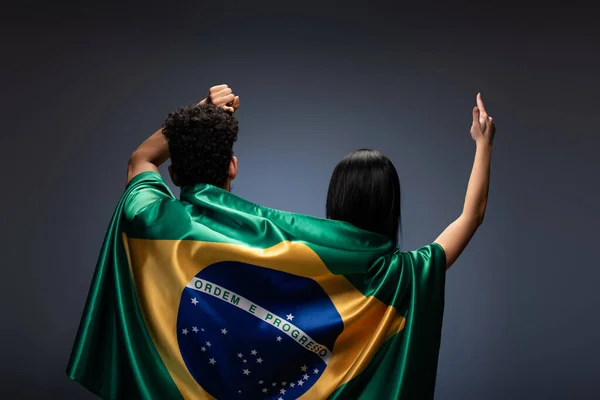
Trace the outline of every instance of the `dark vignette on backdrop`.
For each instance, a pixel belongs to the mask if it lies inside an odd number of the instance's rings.
[[[323,216],[328,179],[336,162],[350,150],[367,146],[385,152],[397,166],[403,187],[404,248],[411,249],[431,241],[460,211],[475,148],[467,132],[475,93],[481,91],[498,125],[489,208],[484,225],[464,255],[449,273],[437,392],[438,399],[538,399],[597,398],[600,388],[598,295],[598,189],[597,124],[600,60],[593,11],[582,8],[545,8],[481,5],[455,7],[386,2],[344,6],[312,5],[195,2],[109,6],[105,1],[85,6],[58,4],[8,6],[2,14],[2,194],[0,219],[2,227],[2,371],[1,398],[43,398],[92,399],[90,394],[66,378],[64,372],[105,229],[125,182],[126,161],[131,151],[160,125],[169,110],[200,100],[211,84],[227,82],[241,95],[241,134],[236,150],[241,166],[234,192],[266,206]]]

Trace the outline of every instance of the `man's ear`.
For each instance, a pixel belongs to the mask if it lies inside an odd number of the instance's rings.
[[[172,165],[169,165],[168,168],[169,174],[173,183],[177,186],[179,186],[179,185],[178,181],[177,176],[172,170]]]
[[[230,181],[234,180],[237,174],[238,166],[238,160],[236,156],[233,156],[230,162],[228,173],[228,178]]]

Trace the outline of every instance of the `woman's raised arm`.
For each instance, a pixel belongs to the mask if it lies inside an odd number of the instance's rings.
[[[486,209],[489,186],[492,145],[495,133],[495,124],[492,118],[488,116],[479,93],[477,99],[477,105],[473,110],[473,121],[471,129],[471,135],[476,144],[476,149],[474,162],[468,185],[462,214],[442,232],[435,241],[444,248],[446,255],[446,267],[449,268],[459,257],[483,221]]]

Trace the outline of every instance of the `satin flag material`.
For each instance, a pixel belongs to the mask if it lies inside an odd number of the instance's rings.
[[[209,184],[183,188],[178,201],[158,173],[148,172],[136,176],[129,184],[116,209],[104,241],[67,370],[68,377],[105,399],[433,399],[444,303],[445,256],[440,245],[432,244],[410,252],[400,252],[388,238],[354,228],[351,224],[264,208]]]

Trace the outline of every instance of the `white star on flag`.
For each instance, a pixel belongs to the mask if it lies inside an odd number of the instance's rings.
[[[182,333],[183,335],[187,335],[188,331],[185,327],[183,330],[182,328]]]
[[[301,371],[304,372],[306,372],[308,368],[306,365],[305,365],[301,367]]]
[[[257,383],[259,384],[263,384],[263,382],[265,381],[261,380]]]
[[[263,388],[262,391],[263,393],[267,393],[268,389],[267,388]]]
[[[281,383],[282,386],[286,386],[287,385],[287,381],[286,383],[285,381]]]
[[[281,390],[280,388],[280,394],[285,394],[286,392],[286,390],[282,388]]]
[[[214,358],[210,358],[209,361],[210,364],[212,365],[216,364],[216,360]]]
[[[272,386],[276,386],[277,384],[278,383],[274,382],[273,381]]]
[[[204,332],[206,330],[203,328],[201,328],[201,331]]]
[[[281,342],[282,338],[283,337],[279,336],[276,338],[278,342]]]
[[[202,352],[205,352],[206,351],[206,347],[202,346],[201,349]]]
[[[288,320],[293,320],[294,318],[294,317],[291,313],[286,316]]]
[[[242,353],[238,353],[237,356],[238,358],[242,358],[243,356],[243,354]]]
[[[192,330],[194,333],[198,333],[199,331],[197,327],[193,326],[192,329]]]
[[[319,372],[319,370],[315,368],[314,371],[313,369],[314,374],[318,374]]]
[[[251,353],[253,356],[257,355],[258,352],[256,350],[252,350]]]
[[[241,390],[238,390],[238,393],[241,393]]]
[[[258,363],[262,363],[263,359],[261,358],[259,358],[255,361]]]
[[[298,383],[299,386],[302,386],[304,382],[301,380],[299,380]]]
[[[196,298],[192,298],[191,301],[194,306],[198,303],[197,299]]]
[[[295,383],[291,382],[290,385],[290,387],[293,387],[291,388],[295,387]]]
[[[222,330],[221,328],[221,333],[225,335],[229,332],[224,328]]]
[[[249,375],[251,373],[250,370],[246,369],[243,370],[244,375]]]
[[[208,340],[206,343],[206,346],[211,347],[212,345]]]
[[[310,377],[306,374],[304,374],[303,378],[306,380],[310,379],[308,378]]]
[[[244,361],[242,362],[247,363],[247,360],[245,359],[242,360]]]
[[[281,397],[279,397],[278,400],[285,400]]]

